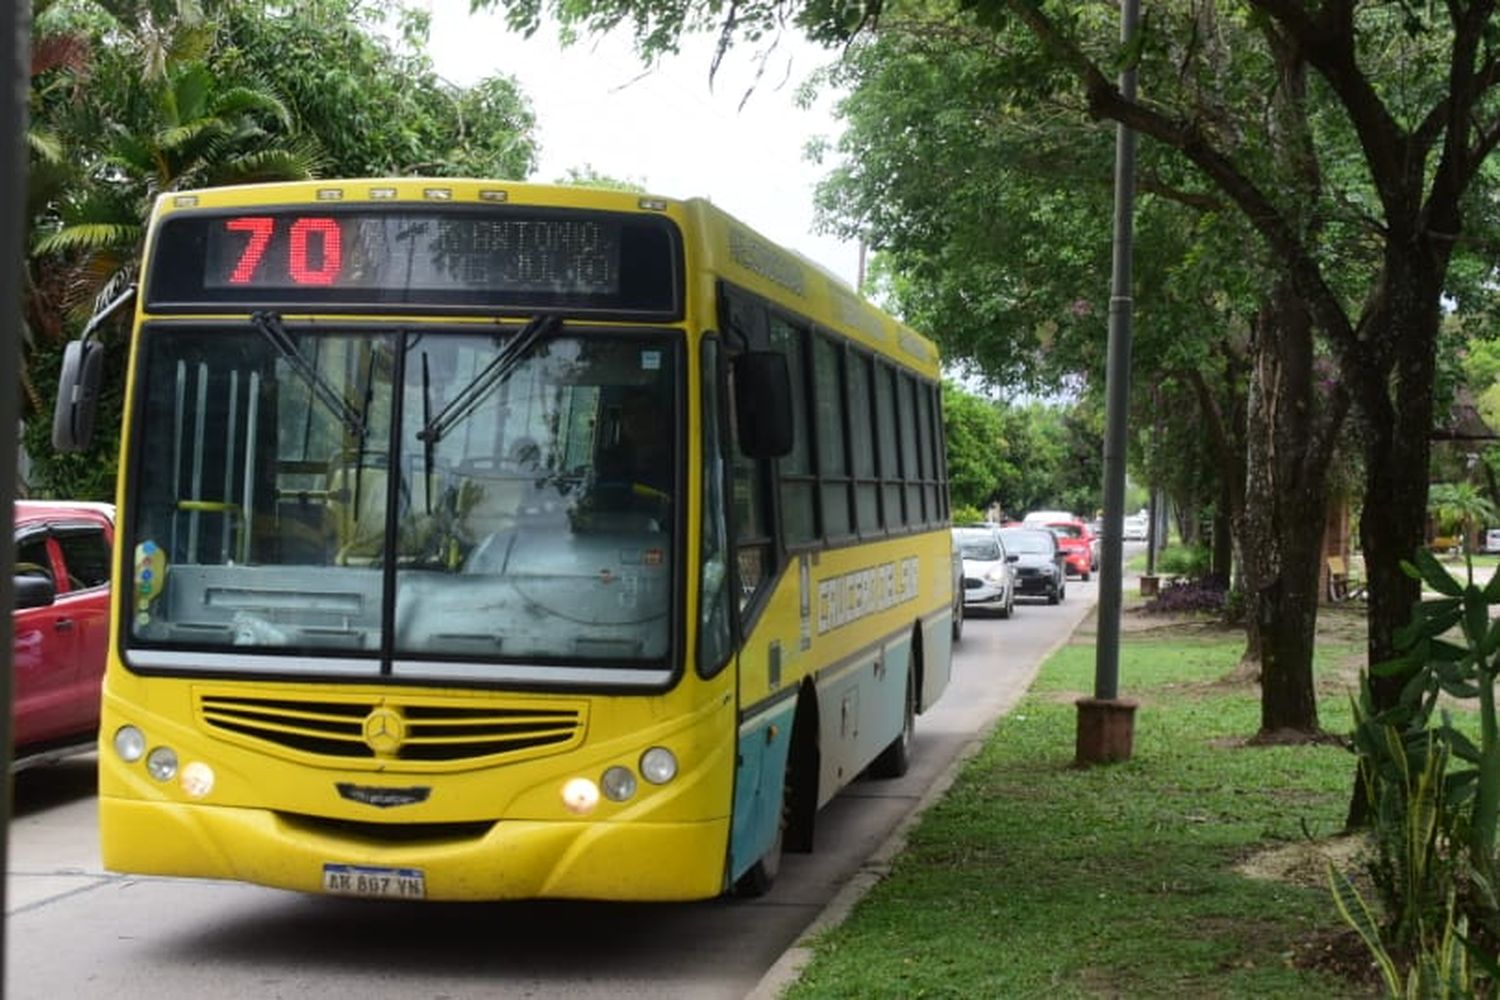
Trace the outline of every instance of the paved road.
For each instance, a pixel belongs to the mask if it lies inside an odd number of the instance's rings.
[[[91,757],[18,774],[8,865],[5,994],[9,1000],[166,1000],[431,998],[554,997],[744,998],[842,891],[883,863],[876,852],[997,717],[1023,694],[1041,658],[1069,635],[1094,602],[1096,585],[1073,582],[1064,605],[1022,604],[1012,620],[972,619],[967,624],[952,683],[938,706],[918,720],[916,762],[899,781],[858,781],[820,813],[816,853],[787,856],[778,885],[762,899],[681,905],[376,903],[303,895],[216,881],[129,878],[103,872],[98,858]]]

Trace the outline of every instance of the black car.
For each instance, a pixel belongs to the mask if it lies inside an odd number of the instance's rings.
[[[1064,599],[1066,580],[1064,555],[1052,531],[1041,527],[1005,527],[1000,532],[1005,548],[1014,560],[1015,591],[1019,596],[1045,596],[1049,604],[1057,604]]]

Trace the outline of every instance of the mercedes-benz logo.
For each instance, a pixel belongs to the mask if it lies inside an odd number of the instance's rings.
[[[379,756],[394,756],[404,744],[406,734],[404,720],[396,710],[385,706],[374,708],[363,721],[362,734],[367,745]]]

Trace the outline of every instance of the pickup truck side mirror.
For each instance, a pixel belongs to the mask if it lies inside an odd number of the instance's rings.
[[[55,586],[52,580],[44,576],[29,574],[14,576],[14,600],[16,609],[44,607],[54,603],[56,596]]]

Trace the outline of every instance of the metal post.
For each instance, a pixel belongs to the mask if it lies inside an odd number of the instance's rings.
[[[10,384],[0,394],[0,513],[7,524],[13,524],[18,452],[19,410],[16,380],[21,364],[19,328],[26,171],[24,136],[27,126],[30,54],[30,0],[18,0],[14,3],[0,3],[0,38],[6,39],[4,103],[0,110],[4,147],[0,159],[0,318],[0,355],[12,358]],[[13,733],[11,708],[13,698],[11,670],[0,670],[0,771],[4,784],[0,818],[0,857],[9,871],[8,830],[13,799],[11,770]],[[14,531],[0,531],[0,607],[14,607]],[[13,618],[7,611],[0,626],[0,649],[13,649]],[[0,985],[5,981],[5,924],[0,921]],[[4,878],[0,879],[0,913],[7,910]]]
[[[1104,541],[1101,563],[1094,697],[1078,701],[1077,762],[1098,763],[1130,757],[1134,704],[1118,699],[1118,668],[1123,576],[1123,526],[1132,324],[1132,249],[1136,136],[1133,130],[1121,124],[1117,127],[1112,288],[1110,297],[1106,383],[1107,408],[1104,447]],[[1126,50],[1137,29],[1140,0],[1124,0],[1121,6],[1121,40]],[[1120,72],[1119,87],[1126,101],[1135,99],[1137,71],[1131,62]]]
[[[1156,558],[1158,550],[1162,547],[1161,543],[1159,495],[1157,490],[1152,486],[1149,496],[1147,540],[1147,575],[1156,575]]]

